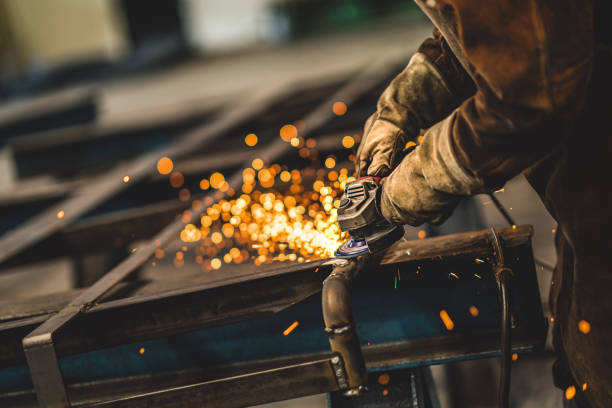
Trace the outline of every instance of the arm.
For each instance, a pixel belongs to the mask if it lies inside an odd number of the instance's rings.
[[[426,40],[412,58],[407,66],[390,84],[382,94],[377,103],[377,112],[366,122],[363,139],[357,153],[357,173],[362,176],[366,175],[385,176],[398,164],[402,157],[406,143],[417,136],[420,130],[428,127],[444,118],[474,91],[473,83],[449,49],[438,30],[434,30],[434,37]]]
[[[518,1],[475,2],[466,0],[452,0],[439,7],[452,6],[456,17],[461,48],[473,69],[478,92],[466,100],[447,117],[428,130],[421,145],[406,157],[384,183],[381,205],[383,215],[391,222],[418,225],[424,222],[440,223],[449,215],[460,196],[491,191],[501,186],[509,179],[556,149],[560,140],[567,136],[569,125],[580,108],[588,83],[594,46],[591,4],[582,0],[567,0],[550,2]]]

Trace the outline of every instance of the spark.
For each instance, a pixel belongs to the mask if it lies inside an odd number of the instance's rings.
[[[347,111],[347,106],[344,102],[338,101],[333,104],[332,109],[333,113],[338,116],[340,116],[344,115]]]
[[[574,385],[567,387],[565,391],[565,398],[568,400],[570,400],[574,398],[576,394],[576,389]]]
[[[589,322],[585,320],[581,320],[578,324],[578,330],[584,334],[588,334],[590,332],[591,328],[591,326]]]
[[[205,178],[200,181],[200,188],[203,190],[208,190],[210,187],[210,182],[206,179]]]
[[[513,353],[512,356],[512,361],[517,361],[518,359],[518,355],[517,353]]]
[[[384,389],[382,392],[383,397],[384,396],[387,396],[389,393],[388,389]]]
[[[249,133],[251,134],[246,135],[245,139],[245,143],[247,146],[251,146],[251,147],[256,145],[258,141],[258,137],[253,133]]]
[[[440,311],[440,317],[447,330],[451,331],[452,330],[454,329],[454,323],[445,309],[444,311],[444,309]]]
[[[290,334],[299,324],[299,322],[298,321],[294,321],[289,327],[283,331],[283,335],[286,336]]]
[[[479,275],[478,274],[474,274],[475,277],[479,279],[481,279],[483,278]]]
[[[459,276],[453,272],[451,272],[448,274],[456,279],[459,279]]]
[[[157,169],[159,173],[163,175],[168,174],[173,170],[173,163],[171,159],[167,157],[162,157],[157,163]]]
[[[418,234],[418,238],[420,239],[424,239],[426,236],[426,232],[423,230],[419,230]]]
[[[184,183],[184,178],[183,174],[177,171],[176,171],[171,174],[170,179],[170,183],[172,187],[176,188],[180,188]]]
[[[385,373],[382,373],[378,378],[378,383],[381,385],[386,385],[390,382],[390,378],[389,374]]]
[[[352,148],[354,146],[355,142],[354,138],[352,136],[348,135],[349,136],[344,136],[342,139],[342,146],[348,149]]]
[[[336,163],[335,159],[332,157],[327,157],[325,161],[325,167],[329,168],[330,169],[334,167],[335,167]]]
[[[469,308],[469,312],[471,316],[476,317],[479,315],[479,311],[477,307],[473,305],[472,304]]]
[[[412,147],[418,145],[413,141],[408,141],[405,146],[405,149],[408,149]]]
[[[144,349],[146,348],[142,347],[139,349],[139,354],[142,355],[144,354],[146,350]]]
[[[485,263],[485,261],[479,258],[475,258],[475,262],[478,263]]]
[[[124,176],[122,180],[124,184],[125,183],[128,183],[130,180],[130,176],[126,176],[128,175]]]
[[[65,214],[64,210],[59,210],[56,215],[58,219],[60,219],[64,218]]]
[[[582,384],[582,390],[585,391],[587,390],[587,382],[586,382]]]
[[[284,142],[289,142],[291,139],[296,138],[298,134],[298,130],[295,126],[290,124],[285,124],[287,125],[282,126],[279,133],[282,140],[286,141]]]

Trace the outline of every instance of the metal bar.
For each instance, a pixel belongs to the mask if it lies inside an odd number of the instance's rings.
[[[151,257],[158,246],[163,245],[178,235],[185,223],[179,219],[164,228],[157,236],[113,269],[58,313],[44,323],[23,339],[23,346],[32,375],[38,377],[33,380],[41,407],[45,407],[46,400],[57,404],[57,408],[69,407],[70,405],[65,386],[46,386],[46,379],[61,379],[61,371],[58,360],[55,356],[54,334],[81,313],[92,307],[94,303]],[[304,136],[316,130],[333,117],[330,107],[333,102],[341,100],[349,104],[377,84],[390,73],[391,61],[383,58],[370,65],[353,80],[303,119],[305,125]],[[210,133],[203,132],[207,139],[232,126],[236,121],[253,114],[257,110],[252,107],[253,100],[242,108],[225,116],[223,120],[218,121],[206,128]],[[200,145],[203,138],[199,131],[187,135],[180,145],[164,150],[163,155],[176,156]],[[291,150],[290,144],[278,139],[265,149],[262,159],[269,162]],[[131,167],[141,178],[159,158],[159,152],[155,152],[138,161]],[[227,182],[233,187],[238,187],[242,180],[242,172],[236,172]],[[47,357],[41,359],[35,350],[41,347],[49,353]],[[195,222],[200,216],[202,212],[193,212],[190,222]],[[3,242],[0,238],[0,252],[3,248]],[[75,206],[83,204],[75,199]],[[117,184],[122,182],[117,174]],[[265,105],[264,101],[259,101],[259,105]],[[270,94],[265,101],[270,101]],[[108,178],[109,183],[113,180]]]
[[[205,407],[224,408],[241,407],[295,398],[303,396],[333,391],[338,389],[338,387],[330,359],[325,359],[301,364],[258,372],[191,385],[144,394],[117,400],[86,405],[89,408],[168,408]]]
[[[221,298],[222,286],[244,284],[263,289],[264,285],[256,280],[279,279],[279,286],[288,289],[287,298],[291,297],[289,284],[299,286],[304,290],[320,290],[320,283],[330,270],[322,266],[317,274],[310,273],[326,261],[319,261],[295,265],[267,265],[242,271],[240,276],[227,277],[222,280],[207,280],[209,275],[202,275],[199,280],[179,281],[164,284],[165,293],[142,295],[137,293],[152,293],[147,288],[155,283],[140,288],[133,297],[96,304],[86,311],[66,329],[59,332],[57,351],[58,356],[107,347],[114,342],[130,343],[148,337],[165,335],[172,331],[180,331],[182,326],[194,328],[207,325],[206,315],[185,312],[190,310],[203,312],[207,309],[201,304],[201,299],[209,297]],[[472,259],[490,254],[490,231],[478,231],[407,242],[400,241],[387,252],[382,262],[383,266],[404,264],[406,269],[412,269],[429,260],[452,263],[459,259],[467,257]],[[0,368],[25,362],[20,340],[46,318],[37,314],[55,312],[57,305],[65,302],[65,296],[60,295],[58,301],[40,310],[29,310],[23,314],[16,309],[11,311],[11,316],[21,316],[20,320],[0,324]],[[525,247],[520,256],[527,260],[528,245],[531,227],[520,226],[515,229],[507,228],[498,231],[503,240],[507,251],[518,247]],[[282,277],[296,273],[300,278]],[[177,288],[171,292],[166,291],[172,287]],[[517,315],[518,321],[522,321],[521,316]],[[535,309],[530,313],[538,313]]]

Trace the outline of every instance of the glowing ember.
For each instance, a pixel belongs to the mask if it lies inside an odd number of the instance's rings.
[[[290,334],[299,324],[299,322],[298,321],[294,321],[289,327],[283,331],[283,335],[286,336]]]
[[[58,211],[56,216],[57,216],[58,219],[62,219],[65,215],[65,212],[63,210],[59,210],[61,211]]]
[[[570,400],[574,398],[576,394],[576,389],[573,385],[566,388],[565,393],[565,398],[568,400]]]
[[[416,146],[416,143],[413,141],[408,141],[405,146],[405,149],[408,149],[414,146]]]
[[[517,353],[513,353],[512,356],[512,361],[517,361],[518,359],[518,355]]]
[[[125,183],[128,183],[130,181],[130,177],[126,175],[127,176],[124,176],[122,180],[124,184]]]
[[[424,239],[426,236],[426,232],[423,230],[419,230],[418,234],[418,238],[420,239]]]
[[[336,163],[335,159],[332,157],[328,157],[325,161],[325,166],[330,169],[334,167],[335,167]]]
[[[177,171],[176,171],[171,174],[170,179],[170,183],[172,187],[176,188],[180,188],[184,183],[184,178],[183,174]]]
[[[587,387],[587,382],[585,382],[584,384],[583,382],[582,389],[584,391],[586,391]]]
[[[167,157],[162,157],[157,163],[157,168],[159,173],[162,174],[168,174],[172,171],[173,167],[173,163],[171,159]]]
[[[378,378],[378,383],[381,385],[387,385],[390,381],[390,377],[388,374],[384,373],[385,374],[381,374]]]
[[[248,146],[254,146],[257,144],[258,140],[257,136],[255,134],[251,133],[245,137],[245,144]]]
[[[589,322],[585,320],[581,320],[578,324],[578,330],[584,334],[588,334],[590,332],[591,328],[591,326]]]
[[[294,125],[288,124],[283,126],[280,130],[280,136],[285,142],[289,142],[291,139],[296,138],[298,134],[298,130],[297,129]]]
[[[471,316],[476,317],[479,315],[479,311],[477,307],[473,305],[469,307],[469,312]]]
[[[210,187],[210,182],[206,179],[202,179],[200,182],[200,188],[203,190],[208,190]]]
[[[145,348],[143,347],[142,346],[139,350],[139,354],[142,355],[145,353]]]
[[[345,103],[340,101],[336,102],[335,102],[332,107],[332,110],[334,114],[340,116],[344,115],[347,111],[347,107]]]
[[[440,317],[447,330],[449,330],[449,331],[454,329],[454,323],[450,317],[446,310],[441,310],[440,313]]]

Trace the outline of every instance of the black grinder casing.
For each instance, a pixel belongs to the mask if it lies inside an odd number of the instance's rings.
[[[379,197],[381,188],[377,181],[379,179],[372,177],[365,177],[349,183],[346,188],[338,209],[338,223],[341,230],[348,231],[353,240],[365,240],[369,253],[374,253],[387,248],[403,236],[404,232],[402,226],[389,224],[382,215],[378,206]]]

